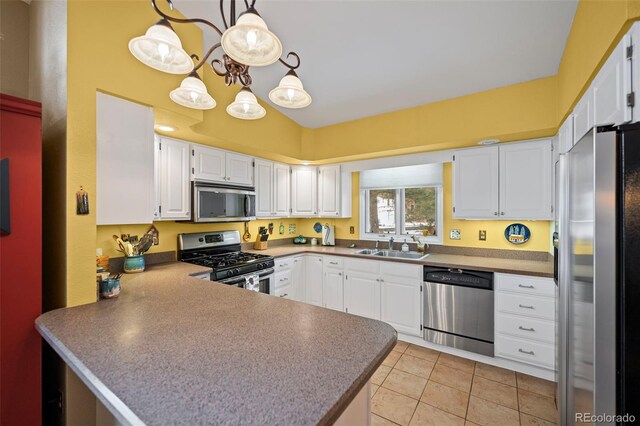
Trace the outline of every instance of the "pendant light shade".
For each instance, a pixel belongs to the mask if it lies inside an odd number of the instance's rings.
[[[143,36],[133,38],[129,43],[129,49],[134,56],[143,63],[157,70],[172,74],[186,74],[192,71],[194,66],[192,59],[183,49],[179,38],[167,20],[163,18],[154,25],[149,28]]]
[[[249,88],[245,87],[244,86],[236,96],[235,101],[228,106],[226,110],[228,114],[236,118],[250,120],[260,119],[266,115],[266,110],[258,103],[256,98]]]
[[[298,77],[295,71],[291,70],[282,78],[278,86],[269,92],[269,96],[270,100],[277,105],[288,108],[303,108],[311,104],[311,96],[304,90],[302,82]]]
[[[282,53],[282,44],[275,34],[269,31],[267,25],[254,9],[250,8],[238,18],[237,23],[225,31],[221,38],[221,44],[226,54],[234,60],[240,63],[250,66],[266,66],[272,64],[278,60]]]
[[[179,87],[170,92],[170,98],[178,104],[188,108],[203,110],[213,109],[216,105],[216,102],[210,94],[208,94],[206,87],[196,72],[194,71],[189,74],[181,83]]]

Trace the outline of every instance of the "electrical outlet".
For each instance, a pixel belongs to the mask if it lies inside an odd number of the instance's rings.
[[[455,240],[460,240],[461,238],[461,230],[459,229],[451,229],[450,232],[450,239]]]
[[[355,233],[355,229],[354,226],[350,226],[350,234],[354,234]]]
[[[479,230],[479,240],[482,241],[486,241],[486,230]]]

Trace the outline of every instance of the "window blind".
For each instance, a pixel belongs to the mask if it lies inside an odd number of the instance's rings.
[[[442,185],[443,181],[443,165],[439,163],[380,169],[362,171],[360,174],[360,189],[377,189],[400,188],[411,187],[434,186]]]

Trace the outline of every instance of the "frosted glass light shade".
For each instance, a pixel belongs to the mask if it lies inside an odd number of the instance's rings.
[[[148,29],[144,35],[139,37],[133,38],[129,43],[129,49],[134,56],[144,64],[157,70],[172,74],[186,74],[192,71],[194,66],[192,59],[183,49],[179,38],[170,25],[168,21],[162,19]]]
[[[266,111],[257,101],[257,99],[250,89],[244,87],[236,96],[234,102],[229,105],[226,110],[228,114],[236,118],[250,120],[260,119],[266,115]]]
[[[288,108],[303,108],[311,104],[311,96],[304,90],[302,83],[293,70],[283,77],[277,87],[270,91],[269,96],[270,100],[277,105]]]
[[[282,44],[275,34],[269,31],[267,26],[263,19],[253,11],[247,11],[239,17],[237,23],[225,31],[221,38],[221,44],[226,54],[239,63],[251,66],[267,66],[277,61],[280,57],[282,53]]]
[[[182,81],[179,87],[170,92],[170,98],[178,104],[188,108],[203,110],[213,109],[216,105],[216,102],[211,95],[209,95],[205,85],[196,73],[194,71]]]

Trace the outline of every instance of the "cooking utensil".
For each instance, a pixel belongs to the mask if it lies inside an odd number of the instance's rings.
[[[270,235],[273,234],[274,226],[274,224],[273,223],[269,223],[268,226],[268,231]]]
[[[251,237],[249,230],[248,222],[245,222],[244,225],[244,229],[243,240],[246,241],[250,241]]]
[[[141,255],[147,252],[153,244],[153,237],[152,235],[147,233],[143,235],[136,247],[137,254]]]
[[[126,255],[128,255],[127,254],[124,241],[119,237],[117,235],[113,235],[113,237],[116,242],[120,248],[120,251]]]

